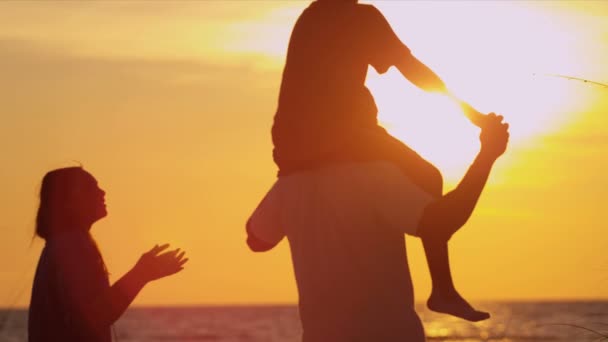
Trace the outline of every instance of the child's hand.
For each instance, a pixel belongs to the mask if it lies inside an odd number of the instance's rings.
[[[475,125],[480,128],[484,128],[488,122],[488,116],[480,112],[464,101],[460,101],[459,104],[463,111],[466,117]]]
[[[487,116],[476,109],[466,102],[462,100],[451,92],[448,92],[447,96],[453,101],[457,103],[460,107],[467,118],[475,125],[480,128],[482,128],[486,125],[488,121]]]

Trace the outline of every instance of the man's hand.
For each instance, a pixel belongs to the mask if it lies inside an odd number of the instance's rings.
[[[481,148],[480,155],[494,160],[501,156],[506,150],[507,144],[509,139],[508,124],[502,122],[503,116],[490,113],[485,117],[480,136]]]

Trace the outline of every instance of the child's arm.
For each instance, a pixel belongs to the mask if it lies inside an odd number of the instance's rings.
[[[460,106],[464,114],[472,123],[478,127],[483,128],[488,124],[489,120],[487,115],[480,112],[474,108],[466,102],[460,99],[451,93],[448,93],[448,96]]]
[[[379,74],[383,74],[390,66],[396,66],[403,76],[419,88],[428,92],[436,92],[448,96],[453,100],[460,105],[466,117],[474,124],[482,128],[488,120],[484,120],[485,115],[479,112],[469,105],[452,94],[440,77],[427,66],[413,55],[410,50],[400,39],[395,33],[386,19],[379,10],[372,6],[367,5],[360,8],[367,10],[367,21],[366,36],[368,40],[366,48],[370,54],[369,64],[373,66]]]
[[[486,116],[475,109],[467,103],[457,97],[451,92],[449,90],[441,78],[427,66],[418,59],[413,54],[409,53],[396,64],[396,66],[403,76],[419,88],[428,92],[436,92],[447,96],[454,101],[459,104],[465,115],[472,123],[479,127],[483,127],[483,126],[487,120],[485,120]]]
[[[413,54],[409,53],[400,59],[396,66],[403,76],[412,83],[422,90],[429,92],[436,92],[447,95],[450,94],[445,84],[441,78],[427,66],[418,59]]]

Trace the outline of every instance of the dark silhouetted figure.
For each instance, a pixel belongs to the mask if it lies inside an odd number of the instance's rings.
[[[143,287],[149,282],[179,272],[187,261],[185,254],[178,249],[160,254],[168,245],[156,246],[142,255],[134,267],[114,284],[110,284],[104,261],[96,244],[89,232],[93,223],[106,216],[105,194],[93,176],[80,167],[70,167],[50,171],[44,176],[40,192],[40,202],[36,222],[36,234],[46,241],[40,257],[34,280],[29,311],[28,329],[30,342],[52,341],[71,342],[101,342],[111,341],[111,326],[120,317]]]
[[[440,78],[414,56],[395,34],[381,13],[374,6],[358,4],[353,0],[319,0],[312,3],[301,15],[294,27],[290,41],[272,133],[274,146],[273,157],[279,168],[279,179],[260,204],[248,222],[248,243],[253,250],[270,250],[285,234],[289,238],[299,291],[304,335],[312,341],[339,340],[340,329],[350,326],[357,330],[364,323],[363,316],[370,319],[380,317],[386,318],[387,331],[366,336],[407,337],[392,330],[397,324],[388,316],[404,314],[385,301],[370,305],[371,299],[362,299],[364,290],[349,295],[348,286],[356,287],[368,277],[376,277],[373,287],[376,293],[382,291],[382,281],[410,283],[406,265],[406,275],[380,276],[376,273],[389,266],[379,264],[374,271],[366,268],[366,261],[355,260],[364,256],[372,257],[374,248],[395,248],[391,256],[378,256],[378,260],[394,260],[398,256],[404,255],[393,237],[380,241],[365,251],[358,251],[359,247],[380,238],[382,232],[358,231],[348,215],[355,217],[377,210],[381,211],[370,225],[394,225],[398,230],[422,237],[433,282],[433,291],[427,303],[430,309],[474,321],[486,319],[489,315],[474,309],[456,291],[450,272],[447,243],[452,234],[467,221],[482,190],[493,162],[505,150],[508,137],[508,125],[502,123],[502,116],[482,114],[450,93]],[[446,94],[459,103],[470,120],[482,129],[482,151],[458,188],[444,196],[440,171],[378,125],[374,99],[364,83],[369,64],[382,74],[393,65],[411,82],[422,89]],[[352,186],[366,193],[351,193],[348,199],[340,185],[346,179],[352,181]],[[384,296],[407,307],[410,300],[386,290]],[[366,196],[384,204],[383,208],[372,202],[368,211],[355,198]],[[400,179],[388,173],[386,163],[398,168]],[[345,221],[353,224],[352,232],[339,228]],[[335,279],[330,270],[335,267],[334,272],[345,273],[344,279]],[[384,313],[369,309],[380,304],[386,304]],[[355,310],[367,310],[378,315],[367,316],[359,314]],[[349,300],[326,297],[340,292]],[[403,285],[404,296],[410,297],[409,285]],[[342,263],[351,257],[356,258],[351,266]],[[325,274],[328,281],[310,280]],[[356,202],[350,210],[343,203]],[[376,175],[368,166],[377,165]],[[318,260],[324,251],[328,253],[323,260]],[[304,228],[297,221],[309,223]],[[335,193],[324,193],[333,187]],[[353,165],[367,168],[365,172]],[[391,197],[395,203],[386,202]]]
[[[415,311],[412,284],[408,266],[404,233],[417,236],[428,241],[445,241],[468,220],[473,211],[495,161],[505,151],[508,140],[508,125],[501,123],[501,117],[490,114],[488,124],[482,128],[480,152],[457,188],[437,199],[421,189],[394,164],[387,161],[343,162],[280,176],[247,221],[248,245],[254,251],[260,252],[270,250],[286,236],[289,242],[299,296],[300,315],[303,329],[303,342],[362,342],[366,341],[401,342],[425,342],[423,327]],[[429,264],[447,267],[435,270],[450,275],[446,255],[437,255],[436,251],[427,256]]]
[[[381,13],[373,6],[360,4],[351,0],[318,0],[305,10],[294,27],[289,46],[273,129],[274,158],[279,168],[279,176],[338,162],[384,160],[396,164],[409,179],[436,199],[443,194],[443,181],[440,171],[399,140],[390,135],[377,124],[377,109],[373,97],[364,84],[369,64],[383,74],[390,66],[396,66],[405,77],[423,90],[443,93],[454,98],[440,78],[414,56],[395,34]],[[487,313],[475,310],[456,291],[450,273],[447,241],[431,236],[423,239],[433,283],[433,290],[427,306],[432,310],[447,313],[472,321],[478,321],[490,317]],[[457,100],[473,122],[482,125],[488,120],[464,102]]]

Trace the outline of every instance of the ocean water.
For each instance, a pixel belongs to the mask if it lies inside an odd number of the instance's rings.
[[[204,307],[186,307],[136,308],[128,310],[115,326],[115,340],[121,342],[152,342],[156,341],[169,342],[211,341],[216,342],[245,342],[252,341],[275,342],[298,342],[301,330],[296,306],[244,306]],[[603,337],[582,328],[589,328],[608,336],[608,301],[590,301],[588,302],[493,302],[477,303],[478,308],[490,311],[493,317],[488,320],[477,324],[427,311],[422,305],[417,308],[424,323],[428,341],[473,342],[489,341],[514,342],[553,341],[600,341]],[[5,310],[0,312],[0,342],[20,342],[27,341],[27,310]]]

